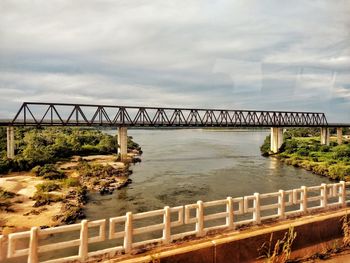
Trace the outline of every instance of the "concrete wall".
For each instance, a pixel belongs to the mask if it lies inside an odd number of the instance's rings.
[[[335,244],[341,244],[341,239],[343,235],[342,228],[343,217],[348,212],[344,209],[336,212],[330,212],[319,215],[310,216],[303,218],[287,220],[278,224],[268,226],[258,227],[254,229],[243,230],[240,234],[235,233],[231,235],[227,234],[223,237],[219,237],[209,238],[202,241],[192,241],[166,249],[152,251],[146,255],[142,255],[129,259],[111,260],[107,262],[122,262],[126,263],[151,262],[174,263],[180,262],[203,263],[225,263],[262,262],[265,260],[257,258],[262,255],[258,251],[262,244],[269,241],[273,232],[272,248],[277,240],[282,240],[285,234],[292,226],[297,234],[292,246],[292,259],[297,259],[309,257],[317,253],[323,252],[330,248],[334,248]]]

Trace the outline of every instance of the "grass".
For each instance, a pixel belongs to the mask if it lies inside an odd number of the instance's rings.
[[[282,239],[278,239],[274,245],[273,244],[273,232],[270,236],[270,238],[268,242],[264,242],[260,248],[259,247],[259,251],[262,255],[262,256],[258,258],[265,258],[265,262],[270,263],[280,263],[287,262],[290,258],[291,253],[292,249],[292,245],[298,233],[294,232],[294,227],[290,227]]]
[[[74,177],[71,177],[67,178],[62,181],[64,186],[67,187],[76,187],[80,186],[80,183],[79,178]]]

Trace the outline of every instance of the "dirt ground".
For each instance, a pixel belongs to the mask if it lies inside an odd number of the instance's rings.
[[[17,194],[15,197],[10,199],[11,203],[12,203],[11,208],[13,212],[0,211],[0,233],[5,234],[23,229],[27,229],[33,226],[52,226],[53,224],[52,217],[60,212],[62,204],[60,203],[56,203],[36,208],[33,207],[35,201],[31,200],[31,197],[36,193],[36,185],[44,181],[35,176],[30,172],[21,172],[19,173],[13,173],[0,177],[0,187],[7,191],[13,192]],[[1,226],[4,229],[1,231]]]

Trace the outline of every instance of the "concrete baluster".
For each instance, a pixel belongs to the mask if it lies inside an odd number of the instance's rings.
[[[254,223],[259,224],[261,223],[260,208],[260,194],[258,193],[254,193],[254,198],[255,196],[253,203],[253,209],[254,209],[253,213],[253,217]]]
[[[339,202],[342,206],[343,207],[347,206],[346,205],[346,186],[345,181],[340,181],[341,187],[340,185],[340,190],[341,192],[339,198]]]
[[[131,212],[127,212],[126,214],[125,229],[124,243],[124,247],[125,253],[130,253],[132,249],[133,237],[133,229],[132,214]]]
[[[87,220],[83,220],[81,221],[80,240],[79,253],[79,257],[81,261],[85,261],[87,259],[88,255],[88,222]]]
[[[169,206],[165,206],[164,208],[163,225],[164,223],[163,234],[163,243],[165,244],[169,244],[171,241],[171,215]]]
[[[278,214],[280,219],[284,219],[285,217],[285,194],[284,190],[279,190],[278,203]]]
[[[39,230],[38,227],[32,227],[30,231],[29,251],[28,258],[28,263],[38,263],[38,245],[39,239],[38,234]]]
[[[202,200],[197,202],[198,207],[196,211],[196,220],[197,218],[196,227],[196,232],[198,237],[204,236],[204,208]]]
[[[322,208],[326,208],[328,204],[327,193],[327,184],[323,183],[320,185],[322,186],[321,191],[321,200],[320,204]]]
[[[307,188],[306,186],[302,186],[301,189],[302,189],[301,196],[301,201],[300,208],[303,213],[306,213],[307,211]]]
[[[232,197],[227,197],[226,212],[227,212],[226,221],[226,225],[230,230],[234,229],[234,212],[233,201]]]
[[[4,236],[2,235],[0,235],[0,262],[5,258],[4,254],[5,255],[4,247],[3,246],[4,242],[3,239],[4,241]]]

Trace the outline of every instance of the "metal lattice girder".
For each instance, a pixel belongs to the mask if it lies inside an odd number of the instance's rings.
[[[324,113],[308,112],[258,111],[210,109],[172,108],[139,107],[104,105],[71,104],[59,103],[46,103],[24,102],[12,121],[7,122],[7,125],[20,126],[108,126],[112,127],[117,126],[144,127],[319,127],[328,126],[327,120]]]

